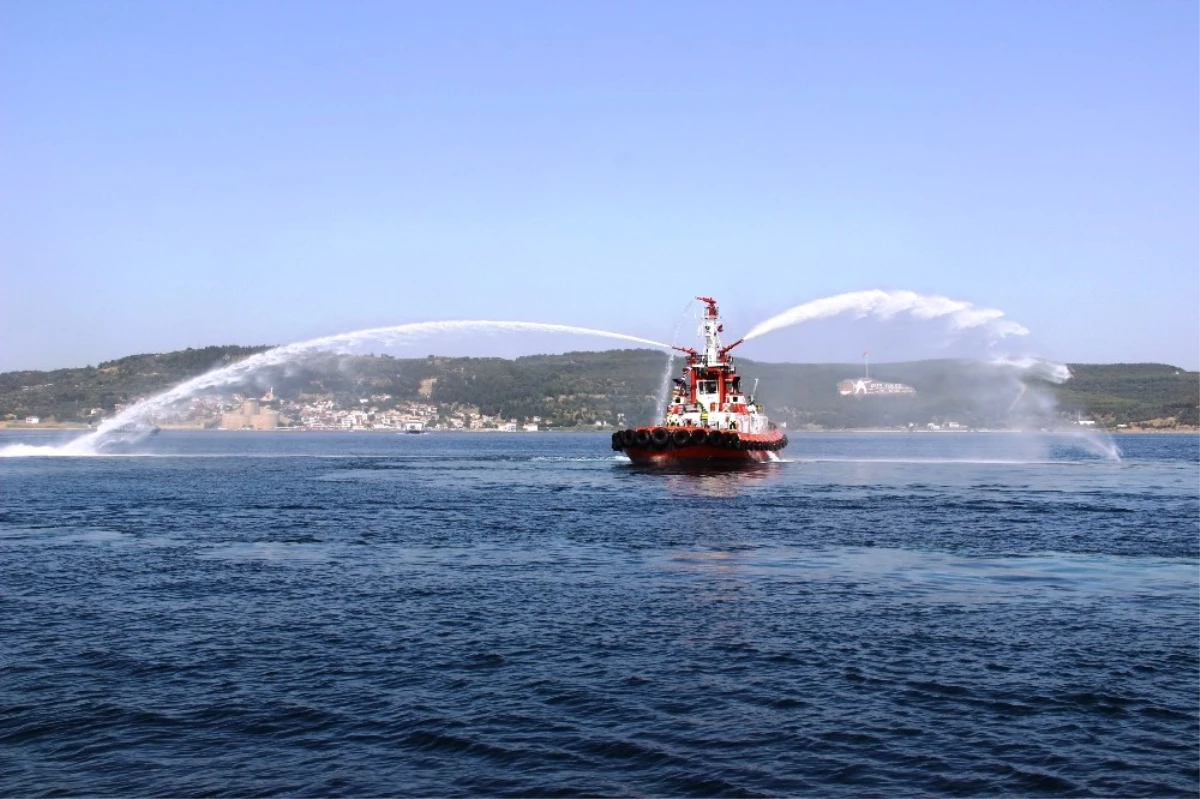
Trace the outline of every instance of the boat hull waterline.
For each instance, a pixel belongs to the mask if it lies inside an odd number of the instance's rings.
[[[772,459],[772,454],[787,446],[787,437],[778,430],[757,434],[712,430],[701,427],[680,427],[672,428],[651,426],[618,431],[612,435],[612,450],[621,451],[635,463],[662,463],[704,461],[718,461],[728,463],[766,462]]]

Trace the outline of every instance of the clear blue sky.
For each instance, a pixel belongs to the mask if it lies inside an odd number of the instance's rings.
[[[695,293],[716,293],[735,333],[799,302],[851,290],[907,288],[999,308],[1032,330],[1041,355],[1073,362],[1163,361],[1193,369],[1200,366],[1200,98],[1197,3],[1174,0],[1078,2],[556,2],[57,2],[3,0],[0,17],[0,370],[76,366],[133,353],[224,343],[281,343],[366,327],[436,319],[499,318],[600,327],[659,339],[670,337],[681,307]],[[886,348],[887,326],[840,325],[836,333],[751,342],[748,357],[842,361]]]

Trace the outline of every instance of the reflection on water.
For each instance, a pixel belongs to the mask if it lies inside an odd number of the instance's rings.
[[[734,497],[747,485],[767,483],[778,476],[778,470],[783,467],[783,463],[754,463],[728,464],[715,463],[711,464],[634,465],[630,464],[627,468],[639,476],[652,481],[659,481],[669,493],[685,496]]]

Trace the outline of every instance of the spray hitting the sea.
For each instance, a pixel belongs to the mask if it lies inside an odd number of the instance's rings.
[[[1061,439],[1069,439],[1071,443],[1095,455],[1114,461],[1121,461],[1121,450],[1107,429],[1100,426],[1089,429],[1064,427],[1055,422],[1061,411],[1057,398],[1047,386],[1065,383],[1072,375],[1068,365],[1040,358],[1003,356],[990,359],[987,363],[1009,375],[1015,394],[1006,412],[1015,427],[1029,429],[1039,429],[1049,424],[1058,427],[1054,435]]]
[[[747,341],[784,328],[819,319],[824,319],[845,314],[860,318],[869,316],[885,320],[905,314],[919,320],[945,319],[954,331],[981,329],[996,340],[1010,336],[1026,336],[1030,331],[1020,324],[1004,318],[1004,312],[996,309],[976,307],[971,303],[935,295],[923,295],[907,290],[886,291],[880,290],[868,290],[841,294],[804,303],[768,319],[752,328],[743,338]]]
[[[241,383],[259,370],[282,365],[301,357],[319,352],[347,353],[359,351],[364,345],[385,346],[408,343],[417,338],[456,332],[477,332],[489,334],[520,332],[550,333],[611,338],[670,350],[670,345],[637,336],[589,328],[547,323],[480,320],[449,320],[444,321],[412,323],[339,334],[281,346],[255,355],[233,364],[210,371],[133,405],[103,423],[94,431],[59,447],[45,449],[41,454],[82,455],[94,454],[102,443],[117,430],[153,417],[180,402],[207,391]]]
[[[1010,429],[1037,431],[1059,427],[1058,437],[1069,436],[1084,448],[1110,460],[1120,460],[1120,450],[1104,428],[1062,431],[1061,409],[1050,385],[1063,383],[1071,378],[1070,369],[1064,364],[1037,357],[996,354],[995,349],[1006,339],[1028,336],[1030,331],[1023,325],[1006,318],[1003,311],[937,295],[925,295],[905,290],[867,290],[841,294],[809,301],[770,318],[753,327],[743,338],[748,341],[779,330],[812,321],[841,316],[890,320],[906,316],[919,321],[941,321],[947,325],[952,336],[971,331],[984,334],[990,355],[980,362],[1000,375],[999,382],[990,378],[979,382],[978,406],[988,405],[999,399],[1006,405]]]

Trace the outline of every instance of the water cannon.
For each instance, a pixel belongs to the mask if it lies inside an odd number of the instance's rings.
[[[731,350],[739,345],[745,341],[744,337],[731,344],[722,348],[720,352],[722,358]]]
[[[710,297],[698,296],[694,299],[696,299],[707,304],[706,317],[714,318],[718,317],[718,313],[715,299]]]

